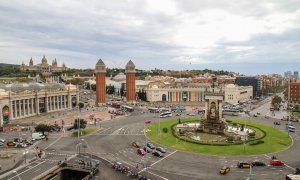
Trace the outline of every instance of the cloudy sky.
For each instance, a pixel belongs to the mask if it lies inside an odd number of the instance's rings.
[[[300,0],[294,0],[118,0],[80,0],[62,0],[58,1],[48,0],[39,1],[25,0],[2,0],[0,4],[0,62],[20,64],[24,61],[27,65],[31,56],[35,63],[39,63],[44,54],[50,63],[56,57],[60,66],[64,61],[68,67],[77,68],[93,68],[100,57],[108,67],[124,67],[128,60],[132,59],[138,69],[152,69],[156,68],[181,70],[190,69],[201,69],[228,70],[250,75],[260,74],[281,73],[288,70],[300,70]]]

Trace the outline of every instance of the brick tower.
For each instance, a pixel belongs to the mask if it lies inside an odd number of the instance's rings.
[[[106,73],[106,69],[105,65],[101,59],[100,58],[96,65],[95,69],[96,77],[96,105],[100,105],[105,104],[106,88],[105,79]]]
[[[135,81],[135,74],[136,72],[134,63],[130,60],[127,64],[125,68],[126,80],[126,101],[129,102],[135,102],[136,98]]]

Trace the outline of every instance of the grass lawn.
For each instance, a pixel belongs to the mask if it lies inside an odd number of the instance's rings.
[[[99,129],[84,129],[79,131],[81,132],[80,135],[81,136],[82,136],[86,135],[91,134],[97,131]],[[73,137],[77,137],[78,135],[78,131],[74,131],[72,134]]]
[[[246,123],[246,124],[257,127],[265,131],[267,135],[262,139],[264,143],[256,145],[251,146],[251,145],[246,144],[244,152],[244,145],[217,146],[211,145],[204,145],[189,143],[178,139],[173,136],[170,127],[174,124],[178,122],[175,118],[170,120],[161,121],[160,126],[160,137],[157,133],[158,127],[157,123],[151,124],[148,128],[150,131],[146,134],[150,139],[156,142],[165,146],[173,148],[179,150],[192,152],[197,153],[216,155],[247,155],[262,154],[269,153],[282,150],[286,148],[291,145],[292,141],[287,135],[287,133],[279,130],[272,127],[252,122],[247,122],[233,119],[229,119],[235,122],[242,124]],[[196,120],[197,119],[190,118],[188,119],[181,119],[181,122]],[[165,133],[161,130],[164,128],[168,128],[168,133]]]
[[[300,112],[293,112],[294,115],[299,119],[300,119]]]

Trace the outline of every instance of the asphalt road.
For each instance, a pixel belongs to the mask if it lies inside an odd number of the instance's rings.
[[[149,119],[155,122],[154,114],[144,113],[137,110],[128,117],[101,122],[102,130],[95,134],[84,137],[83,138],[87,145],[86,148],[81,148],[81,152],[89,153],[101,157],[109,162],[120,161],[124,164],[145,174],[152,179],[188,180],[205,179],[246,179],[250,173],[249,169],[240,169],[236,167],[237,161],[252,161],[257,159],[262,160],[268,164],[272,155],[276,155],[277,158],[285,162],[287,166],[279,167],[268,166],[264,167],[254,167],[251,174],[254,179],[285,179],[285,175],[295,172],[293,168],[300,167],[299,151],[300,147],[300,135],[299,131],[290,134],[293,139],[294,145],[287,150],[275,153],[253,156],[215,156],[198,154],[183,152],[172,149],[168,149],[164,158],[159,158],[148,154],[144,157],[137,154],[136,149],[131,146],[132,141],[137,141],[142,144],[146,142],[146,138],[143,132],[144,126],[144,121]],[[68,157],[72,157],[76,152],[76,138],[66,137],[61,137],[57,136],[52,138],[51,142],[44,142],[40,144],[41,148],[47,148],[45,159],[35,161],[27,167],[18,171],[22,179],[29,179],[33,176],[42,172],[54,165],[61,159]],[[241,119],[258,122],[283,130],[286,130],[283,120],[280,126],[274,126],[273,121],[281,121],[273,118],[265,118],[263,114],[268,113],[267,103],[270,103],[266,100],[261,109],[255,110],[252,113],[256,111],[261,111],[262,116],[256,117],[241,115],[237,118]],[[101,167],[111,175],[99,174],[94,179],[104,179],[108,177],[119,179],[132,179],[126,175],[107,167]],[[220,175],[217,170],[224,165],[231,167],[231,172],[226,175]],[[6,178],[18,179],[15,173]],[[152,166],[147,169],[143,169],[143,164],[148,164]],[[300,129],[299,123],[294,123],[296,129]],[[162,122],[167,119],[161,119]],[[138,164],[138,169],[135,168]]]

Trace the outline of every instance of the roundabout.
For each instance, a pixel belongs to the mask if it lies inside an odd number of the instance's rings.
[[[147,134],[148,138],[157,143],[174,149],[183,151],[203,154],[216,155],[254,155],[271,153],[281,151],[286,149],[290,147],[292,143],[292,139],[284,132],[275,128],[258,123],[239,120],[233,119],[227,119],[232,123],[237,124],[244,125],[255,131],[255,138],[249,138],[245,141],[229,142],[223,138],[223,136],[207,134],[208,133],[199,133],[197,134],[205,140],[201,141],[193,139],[184,136],[180,136],[174,128],[178,122],[175,118],[160,122],[160,130],[158,131],[159,126],[158,122],[154,123],[148,127],[149,130]],[[181,119],[181,123],[188,122],[196,122],[200,120],[193,118]],[[217,139],[222,139],[219,141],[215,140]],[[168,129],[167,131],[163,129]]]

